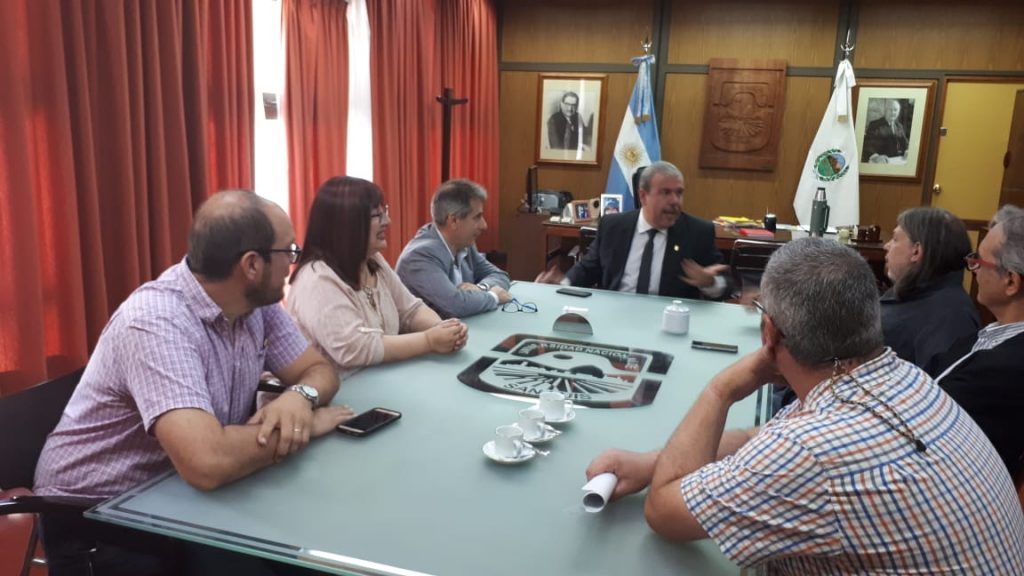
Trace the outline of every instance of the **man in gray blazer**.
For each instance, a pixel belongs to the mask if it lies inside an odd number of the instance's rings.
[[[433,196],[431,208],[433,222],[423,226],[405,247],[397,262],[396,271],[407,288],[431,307],[443,318],[456,317],[461,318],[492,310],[512,299],[507,290],[511,284],[508,274],[487,261],[475,248],[475,240],[487,227],[483,214],[483,206],[488,193],[478,184],[469,180],[457,179],[443,183]]]

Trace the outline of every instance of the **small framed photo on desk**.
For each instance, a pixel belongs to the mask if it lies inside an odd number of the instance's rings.
[[[600,216],[604,216],[607,214],[620,213],[622,209],[623,195],[617,194],[602,194],[600,198]]]
[[[589,222],[595,219],[595,216],[589,200],[579,200],[571,202],[572,223],[575,224]]]

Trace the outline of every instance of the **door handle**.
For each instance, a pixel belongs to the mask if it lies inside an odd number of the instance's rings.
[[[934,184],[932,188],[932,193],[935,197],[936,196],[940,195],[942,191],[942,188],[940,184]]]

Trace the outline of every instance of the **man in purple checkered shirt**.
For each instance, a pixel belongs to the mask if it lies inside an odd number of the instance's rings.
[[[658,534],[681,542],[712,537],[727,557],[741,566],[756,566],[768,574],[1021,574],[1024,569],[1024,518],[1010,478],[991,443],[969,416],[920,369],[884,348],[874,275],[859,254],[831,240],[807,238],[788,243],[773,255],[763,277],[760,303],[762,347],[715,375],[662,450],[640,454],[613,449],[597,457],[586,470],[589,477],[611,471],[619,477],[613,499],[650,487],[645,504],[646,521]],[[730,407],[768,382],[787,382],[799,398],[759,430],[722,432]]]
[[[288,457],[353,415],[349,407],[329,405],[339,386],[335,370],[307,342],[279,304],[290,265],[299,254],[290,220],[279,207],[247,191],[224,191],[209,198],[197,212],[189,236],[189,256],[134,292],[114,313],[103,332],[85,372],[56,429],[49,436],[38,463],[34,489],[37,494],[98,498],[114,496],[173,468],[194,488],[211,491]],[[43,527],[51,574],[58,575],[83,561],[83,550],[97,547],[85,560],[101,573],[105,561],[117,566],[133,552],[95,542],[97,527],[76,519],[44,518]],[[258,379],[268,369],[290,388],[253,414]],[[146,559],[125,569],[130,572],[147,572]]]

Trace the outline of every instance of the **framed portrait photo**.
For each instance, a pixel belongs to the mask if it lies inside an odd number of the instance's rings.
[[[855,110],[855,130],[860,154],[859,175],[870,179],[899,179],[909,181],[920,181],[931,128],[930,124],[936,85],[936,81],[915,81],[859,80],[853,94]]]
[[[618,213],[622,211],[623,199],[623,195],[617,194],[602,194],[600,198],[600,216],[604,216],[608,214]]]
[[[571,202],[570,206],[572,217],[572,223],[576,224],[589,222],[595,219],[595,215],[591,203],[587,200],[580,200]]]
[[[538,163],[598,165],[597,153],[603,130],[606,75],[592,74],[540,74],[538,86],[538,117],[536,122],[537,134],[536,146]]]

